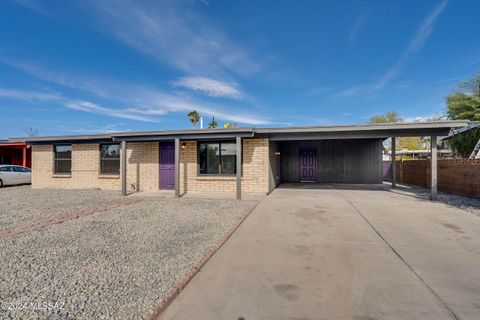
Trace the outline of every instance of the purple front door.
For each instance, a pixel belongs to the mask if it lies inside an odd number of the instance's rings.
[[[160,189],[175,189],[175,161],[174,142],[161,142],[160,145],[159,163],[159,167],[160,175],[159,173],[160,185]]]
[[[300,181],[311,182],[316,181],[316,148],[300,148],[299,153],[299,175]]]

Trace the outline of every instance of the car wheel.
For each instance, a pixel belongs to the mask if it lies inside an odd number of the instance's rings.
[[[0,178],[0,188],[3,188],[4,187],[3,182]]]

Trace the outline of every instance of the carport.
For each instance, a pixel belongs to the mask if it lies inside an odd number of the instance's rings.
[[[392,187],[395,188],[396,184],[395,142],[397,137],[426,136],[431,137],[431,199],[435,200],[437,196],[437,137],[448,135],[450,130],[468,125],[466,121],[438,121],[436,122],[396,123],[365,125],[340,126],[306,127],[274,128],[256,129],[256,134],[268,136],[269,140],[270,168],[270,192],[281,183],[290,182],[371,184],[382,183],[382,154],[383,142],[391,137],[392,153]]]

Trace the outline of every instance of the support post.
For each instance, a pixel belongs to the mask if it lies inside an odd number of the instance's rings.
[[[242,138],[240,137],[236,137],[236,199],[239,200],[241,199],[241,187],[242,167]]]
[[[22,150],[22,166],[25,167],[27,166],[27,146],[24,146]]]
[[[436,199],[437,201],[437,136],[432,134],[431,139],[431,200],[435,201]]]
[[[391,140],[391,149],[392,167],[392,188],[395,188],[396,186],[396,173],[397,169],[396,164],[396,137],[392,137]]]
[[[122,166],[121,181],[121,185],[122,195],[125,196],[127,195],[127,165],[126,146],[126,141],[124,140],[122,141],[121,142],[121,160]]]
[[[180,194],[180,184],[179,186],[180,178],[180,163],[179,159],[180,155],[180,140],[177,138],[174,143],[175,147],[175,195],[176,198],[179,198]]]

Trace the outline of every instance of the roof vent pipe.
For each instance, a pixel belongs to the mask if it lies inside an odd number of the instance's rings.
[[[200,120],[200,128],[203,129],[203,118],[201,115]]]

